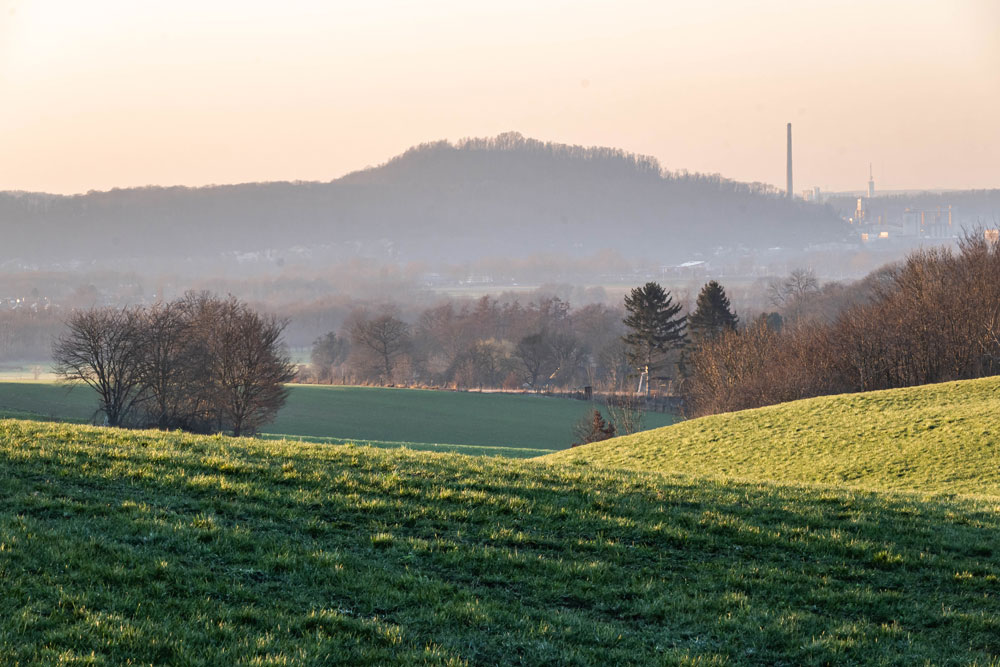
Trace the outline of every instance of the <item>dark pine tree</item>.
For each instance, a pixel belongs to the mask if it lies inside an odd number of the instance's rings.
[[[698,296],[694,312],[689,315],[687,321],[688,331],[693,342],[697,343],[706,340],[713,339],[726,330],[734,331],[738,323],[738,319],[731,309],[731,305],[723,287],[717,282],[713,280],[704,285]]]
[[[629,361],[640,371],[645,369],[651,371],[662,363],[668,351],[682,346],[686,339],[685,329],[686,318],[679,314],[683,306],[673,303],[670,293],[654,282],[648,282],[644,286],[635,288],[625,298],[625,306],[627,314],[623,321],[630,331],[622,338],[626,345]]]

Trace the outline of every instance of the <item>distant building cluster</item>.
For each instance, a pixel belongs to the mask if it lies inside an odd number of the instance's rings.
[[[806,201],[812,201],[818,203],[822,203],[822,195],[820,187],[818,186],[811,189],[807,189],[802,191],[802,199]]]
[[[855,212],[847,221],[857,230],[858,236],[862,242],[890,239],[947,239],[956,237],[960,234],[962,226],[959,221],[956,208],[952,205],[939,206],[931,209],[908,208],[896,209],[880,206],[869,198],[858,197]]]
[[[957,238],[966,229],[977,228],[982,224],[974,211],[964,218],[960,218],[957,206],[948,202],[932,206],[905,206],[890,196],[877,198],[872,164],[869,162],[869,177],[866,188],[857,199],[856,207],[850,215],[843,215],[843,219],[855,230],[854,239],[864,244],[897,241],[905,242],[935,239],[940,240]],[[792,149],[791,122],[787,125],[786,162],[786,197],[793,198]],[[817,186],[801,191],[801,200],[824,204],[824,192]],[[1000,229],[983,229],[987,241],[1000,241]],[[841,200],[845,193],[836,193],[831,196]]]
[[[48,297],[0,297],[0,310],[14,311],[19,310],[35,312],[46,311],[51,309],[53,305]]]

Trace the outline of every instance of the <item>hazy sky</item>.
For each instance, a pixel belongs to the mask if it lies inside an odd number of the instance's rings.
[[[611,146],[657,157],[666,168],[706,172],[784,187],[785,123],[794,123],[795,188],[862,189],[872,161],[878,188],[1000,187],[1000,0],[656,1],[443,0],[326,2],[185,0],[0,0],[0,188],[68,192],[149,184],[200,184],[272,180],[326,180],[383,161],[420,142],[517,131],[538,139],[575,144]]]

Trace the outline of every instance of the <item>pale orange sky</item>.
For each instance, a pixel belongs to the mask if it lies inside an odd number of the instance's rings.
[[[541,140],[616,147],[657,157],[667,169],[707,172],[784,187],[785,122],[795,126],[795,189],[857,190],[865,187],[869,162],[873,162],[878,188],[1000,188],[1000,0],[882,1],[647,1],[454,0],[319,2],[76,0],[0,0],[0,188],[68,193],[140,185],[202,184],[273,180],[328,180],[389,158],[416,143],[516,131]]]

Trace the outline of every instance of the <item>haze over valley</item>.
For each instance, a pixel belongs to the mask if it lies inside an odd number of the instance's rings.
[[[714,175],[665,172],[654,159],[611,148],[586,148],[545,143],[510,133],[490,139],[468,140],[455,145],[444,142],[416,146],[381,166],[350,174],[329,183],[287,182],[189,188],[151,187],[68,196],[6,192],[0,199],[0,216],[6,221],[4,268],[165,267],[180,261],[251,261],[258,258],[312,267],[357,258],[404,264],[418,261],[433,266],[468,263],[490,258],[522,259],[537,254],[579,258],[610,251],[635,261],[677,263],[727,247],[759,251],[778,245],[802,250],[810,245],[847,240],[848,230],[833,209],[783,197],[783,192],[761,183],[739,183]]]
[[[1000,4],[994,0],[715,0],[699,3],[670,0],[365,0],[171,0],[0,0],[0,664],[198,665],[1000,665],[1000,80]]]
[[[762,183],[740,183],[720,176],[666,171],[655,159],[615,149],[561,145],[507,133],[495,137],[418,145],[383,164],[328,182],[281,182],[199,187],[144,187],[71,195],[19,192],[0,193],[0,219],[4,224],[4,254],[0,263],[0,310],[40,312],[35,330],[47,333],[0,346],[0,358],[41,358],[63,313],[75,307],[151,303],[195,289],[234,294],[289,318],[289,342],[303,348],[326,331],[343,326],[353,308],[390,303],[411,315],[446,298],[473,299],[486,293],[527,302],[554,294],[575,305],[617,303],[629,285],[652,279],[670,285],[689,304],[705,276],[726,277],[739,313],[763,312],[774,307],[766,293],[768,283],[796,269],[809,269],[823,281],[852,281],[922,245],[951,244],[965,230],[980,227],[1000,212],[1000,190],[879,195],[862,199],[850,194],[827,194],[810,201]],[[899,235],[912,210],[929,212],[928,223]],[[868,221],[853,220],[861,201],[870,213]],[[892,238],[877,238],[889,228]]]

